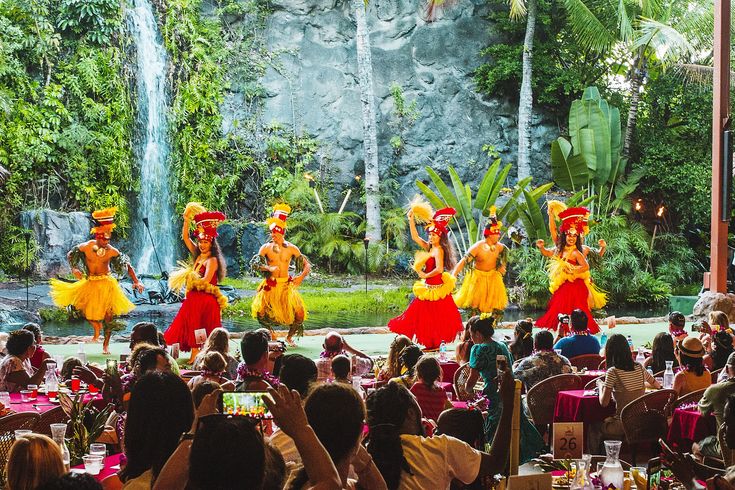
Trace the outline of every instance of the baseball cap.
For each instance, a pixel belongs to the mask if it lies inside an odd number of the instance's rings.
[[[670,324],[682,328],[685,326],[686,321],[685,317],[681,312],[677,311],[672,311],[669,315],[668,319]]]

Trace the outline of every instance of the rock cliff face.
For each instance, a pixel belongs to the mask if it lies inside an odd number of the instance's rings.
[[[474,89],[473,72],[482,61],[478,52],[493,40],[493,25],[486,19],[491,7],[486,0],[467,0],[441,12],[435,22],[427,23],[424,18],[424,3],[419,0],[370,0],[367,14],[371,39],[378,128],[379,154],[383,173],[392,164],[396,165],[403,194],[415,193],[414,179],[427,177],[422,167],[429,165],[438,170],[454,165],[465,180],[477,181],[489,163],[482,151],[483,144],[494,145],[506,163],[515,161],[517,141],[517,105],[504,99],[480,96]],[[274,121],[313,135],[322,144],[321,157],[337,167],[340,181],[347,182],[356,174],[363,174],[362,128],[355,42],[355,26],[351,0],[272,0],[272,12],[266,30],[269,51],[279,53],[277,65],[268,69],[262,80],[266,93],[262,122],[268,124]],[[420,116],[403,135],[405,150],[395,158],[389,139],[397,133],[389,124],[394,116],[394,101],[389,89],[394,83],[400,86],[407,102],[415,101]],[[537,115],[534,120],[532,149],[535,181],[549,177],[549,144],[559,131]],[[223,106],[225,130],[237,131],[229,122],[244,116],[237,102],[243,97],[234,90]]]
[[[87,213],[77,212],[65,213],[47,209],[31,210],[22,212],[20,217],[21,227],[31,230],[36,241],[40,247],[39,260],[33,264],[33,272],[43,277],[51,277],[69,273],[70,269],[66,257],[67,252],[75,245],[91,239],[90,230],[92,223],[91,216]]]

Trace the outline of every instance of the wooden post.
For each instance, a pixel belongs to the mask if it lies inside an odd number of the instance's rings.
[[[522,384],[520,380],[515,380],[514,405],[512,419],[512,427],[509,475],[518,475],[519,459],[520,433],[520,419],[521,397],[521,388]]]
[[[731,0],[715,0],[714,61],[713,94],[713,122],[712,171],[711,246],[710,254],[711,258],[709,276],[705,278],[705,286],[708,282],[710,292],[727,293],[728,248],[727,244],[729,216],[722,216],[721,210],[724,198],[729,200],[730,196],[723,196],[722,191],[724,175],[722,171],[723,147],[723,131],[729,125],[730,107],[729,91],[730,87],[730,50]]]

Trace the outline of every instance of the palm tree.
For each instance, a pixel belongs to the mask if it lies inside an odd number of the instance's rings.
[[[368,3],[364,0],[352,0],[356,23],[356,45],[360,96],[362,111],[365,172],[366,220],[367,224],[366,238],[375,243],[381,239],[381,220],[379,190],[379,168],[377,148],[377,136],[370,40],[367,25],[365,11]]]
[[[623,157],[628,157],[635,129],[640,95],[650,71],[654,69],[664,69],[675,64],[684,62],[706,50],[707,45],[711,47],[714,11],[709,0],[697,0],[693,3],[679,0],[624,0],[602,3],[596,0],[564,0],[570,26],[582,46],[600,53],[615,50],[631,63],[627,75],[627,80],[630,86],[630,103],[622,151]]]

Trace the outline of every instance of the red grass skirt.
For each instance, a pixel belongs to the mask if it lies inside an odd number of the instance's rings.
[[[429,349],[434,349],[439,347],[442,341],[449,343],[454,340],[458,332],[463,331],[463,325],[460,313],[451,295],[449,294],[442,299],[431,301],[414,298],[404,313],[388,322],[389,329],[397,334],[403,334],[410,338],[416,337],[416,341]]]
[[[191,290],[187,294],[178,313],[164,335],[167,344],[179,343],[181,351],[190,351],[192,347],[197,347],[194,330],[205,329],[208,336],[214,328],[221,327],[221,313],[219,305],[215,296],[201,291]]]
[[[548,304],[546,313],[535,322],[536,326],[556,331],[558,326],[558,314],[571,314],[572,310],[577,309],[584,311],[588,319],[588,330],[593,334],[597,334],[600,330],[598,325],[593,318],[588,303],[589,291],[583,279],[577,279],[573,281],[565,281],[553,294]],[[562,332],[563,335],[569,332]]]

